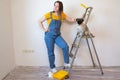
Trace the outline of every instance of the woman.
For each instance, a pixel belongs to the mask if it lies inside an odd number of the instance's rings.
[[[63,51],[64,61],[65,65],[63,66],[68,67],[70,67],[69,60],[69,48],[67,44],[63,38],[62,38],[60,34],[61,34],[60,31],[61,24],[63,20],[66,20],[70,22],[74,22],[77,20],[75,19],[74,19],[66,15],[63,11],[63,5],[61,1],[56,1],[54,4],[54,10],[51,12],[46,13],[40,20],[40,25],[41,29],[45,32],[45,42],[47,47],[48,55],[50,66],[51,71],[48,73],[51,74],[57,71],[55,68],[55,64],[54,61],[55,63],[54,48],[54,44],[58,45],[62,50]],[[43,22],[46,21],[47,19],[48,26],[49,26],[47,30],[43,25]]]

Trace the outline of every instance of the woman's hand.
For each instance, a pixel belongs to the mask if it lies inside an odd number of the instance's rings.
[[[50,30],[49,29],[45,29],[44,33],[45,32],[49,32]]]

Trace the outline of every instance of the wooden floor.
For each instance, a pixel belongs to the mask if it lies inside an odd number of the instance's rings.
[[[70,78],[65,80],[120,80],[120,67],[105,67],[103,68],[104,74],[105,75],[101,75],[101,74],[100,70],[96,68],[84,67],[73,67],[70,74]],[[47,77],[47,72],[48,74],[49,68],[47,67],[30,67],[26,66],[28,67],[18,66],[20,67],[17,67],[6,76],[3,80],[54,80]],[[61,67],[57,68],[57,69],[61,69],[59,68]]]

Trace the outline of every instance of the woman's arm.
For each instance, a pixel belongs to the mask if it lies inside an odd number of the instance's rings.
[[[66,16],[66,20],[70,22],[77,22],[79,25],[82,24],[83,20],[84,22],[83,18],[77,18],[75,19],[68,16]]]
[[[43,22],[47,19],[43,16],[39,21],[39,25],[41,29],[45,32],[48,30],[44,28],[46,27],[43,26]]]
[[[66,20],[69,22],[75,22],[76,20],[75,19],[68,16],[66,16]]]

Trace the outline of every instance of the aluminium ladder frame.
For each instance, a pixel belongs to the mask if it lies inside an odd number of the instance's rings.
[[[102,76],[104,74],[103,71],[99,58],[94,44],[93,41],[93,39],[91,38],[95,37],[91,34],[93,33],[90,33],[89,28],[88,30],[87,24],[89,17],[93,8],[92,7],[88,7],[87,9],[86,7],[86,10],[83,16],[83,19],[85,20],[86,17],[86,21],[84,21],[84,25],[84,30],[82,31],[78,31],[72,45],[69,56],[73,59],[72,60],[70,64],[70,69],[69,67],[68,72],[70,72],[73,66],[74,61],[78,51],[80,44],[81,38],[84,37],[85,37],[87,43],[91,58],[93,65],[93,67],[96,67],[93,57],[89,42],[88,38],[90,38],[90,40],[92,44],[95,54],[95,55],[97,59],[98,63],[101,73]],[[75,51],[74,56],[72,52],[72,51],[75,47],[76,48]],[[76,41],[78,41],[78,44],[76,44]]]

